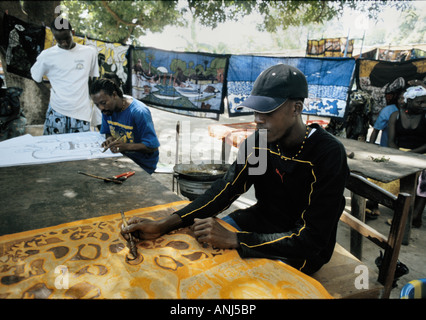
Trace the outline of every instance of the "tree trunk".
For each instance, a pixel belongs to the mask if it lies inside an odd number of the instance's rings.
[[[44,84],[39,84],[32,80],[11,73],[7,71],[5,56],[6,48],[0,48],[0,57],[5,77],[6,87],[18,87],[24,89],[20,99],[22,111],[27,119],[27,124],[43,124],[46,110],[49,102],[50,94],[49,88]],[[55,8],[60,5],[60,1],[0,1],[0,25],[3,26],[3,16],[6,11],[10,15],[29,23],[48,26],[56,16],[55,12]],[[8,35],[3,34],[5,28],[1,27],[1,37],[7,37]]]

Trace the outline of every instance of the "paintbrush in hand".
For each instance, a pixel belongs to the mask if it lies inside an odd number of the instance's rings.
[[[125,135],[121,135],[121,136],[117,138],[110,143],[112,143],[116,142],[120,140],[124,137],[125,137]],[[101,152],[103,153],[107,151],[110,147],[109,145],[108,147],[104,147],[104,150]]]
[[[128,239],[130,250],[130,256],[128,256],[129,260],[135,260],[138,256],[137,248],[132,235],[130,232],[128,235],[129,237],[129,241]],[[121,211],[121,215],[124,227],[127,227],[128,225],[123,211]]]

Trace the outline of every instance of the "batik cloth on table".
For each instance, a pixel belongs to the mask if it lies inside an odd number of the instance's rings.
[[[355,60],[351,58],[309,58],[287,57],[269,57],[242,55],[231,55],[229,62],[229,66],[227,76],[227,88],[228,110],[230,116],[236,116],[246,114],[251,114],[252,112],[246,108],[238,109],[239,105],[249,96],[253,88],[254,82],[260,73],[264,70],[274,65],[282,63],[296,67],[302,71],[306,77],[308,84],[309,97],[305,100],[303,114],[343,119],[345,115],[349,90],[352,84],[353,75],[355,67]]]
[[[0,167],[7,167],[23,165],[30,165],[51,163],[80,160],[95,159],[114,157],[123,157],[121,153],[114,154],[109,150],[103,152],[101,145],[105,138],[99,132],[93,131],[88,132],[70,133],[64,134],[50,135],[32,136],[28,134],[3,141],[0,142]]]
[[[223,103],[226,74],[226,68],[229,56],[204,53],[198,53],[167,51],[148,47],[132,47],[131,52],[132,96],[147,104],[166,108],[169,112],[182,111],[187,111],[193,116],[198,115],[195,113],[216,114],[223,113],[224,108]]]
[[[227,250],[204,247],[196,241],[189,228],[180,229],[153,240],[140,242],[137,246],[139,257],[135,260],[128,260],[129,249],[125,241],[119,233],[119,228],[122,222],[120,213],[107,216],[74,222],[52,227],[14,234],[0,237],[0,298],[7,299],[13,298],[80,299],[100,298],[113,299],[140,299],[163,298],[171,299],[214,298],[222,299],[243,298],[251,299],[298,298],[331,298],[322,285],[312,278],[281,262],[264,259],[241,259],[236,250]],[[188,203],[187,200],[125,212],[126,217],[139,216],[156,219],[169,215]]]

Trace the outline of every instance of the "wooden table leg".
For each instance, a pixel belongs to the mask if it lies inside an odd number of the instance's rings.
[[[365,198],[351,192],[351,214],[355,217],[365,223],[365,218],[366,200]],[[350,252],[360,260],[362,259],[363,236],[356,231],[351,228],[350,233]]]
[[[418,178],[421,172],[416,173],[400,179],[400,192],[405,192],[412,195],[409,213],[406,224],[405,228],[404,235],[402,242],[403,245],[408,245],[410,240],[411,231],[411,227],[413,215],[414,203],[416,194],[416,190],[418,181]]]
[[[222,147],[221,152],[222,164],[225,164],[226,162],[226,146],[225,137],[223,137],[222,140]]]

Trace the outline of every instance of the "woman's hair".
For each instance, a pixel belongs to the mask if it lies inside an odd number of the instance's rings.
[[[94,81],[90,88],[90,94],[93,95],[98,93],[102,90],[107,94],[111,96],[113,95],[114,91],[115,91],[120,98],[123,98],[123,93],[120,88],[119,88],[115,82],[109,79],[99,79]]]

